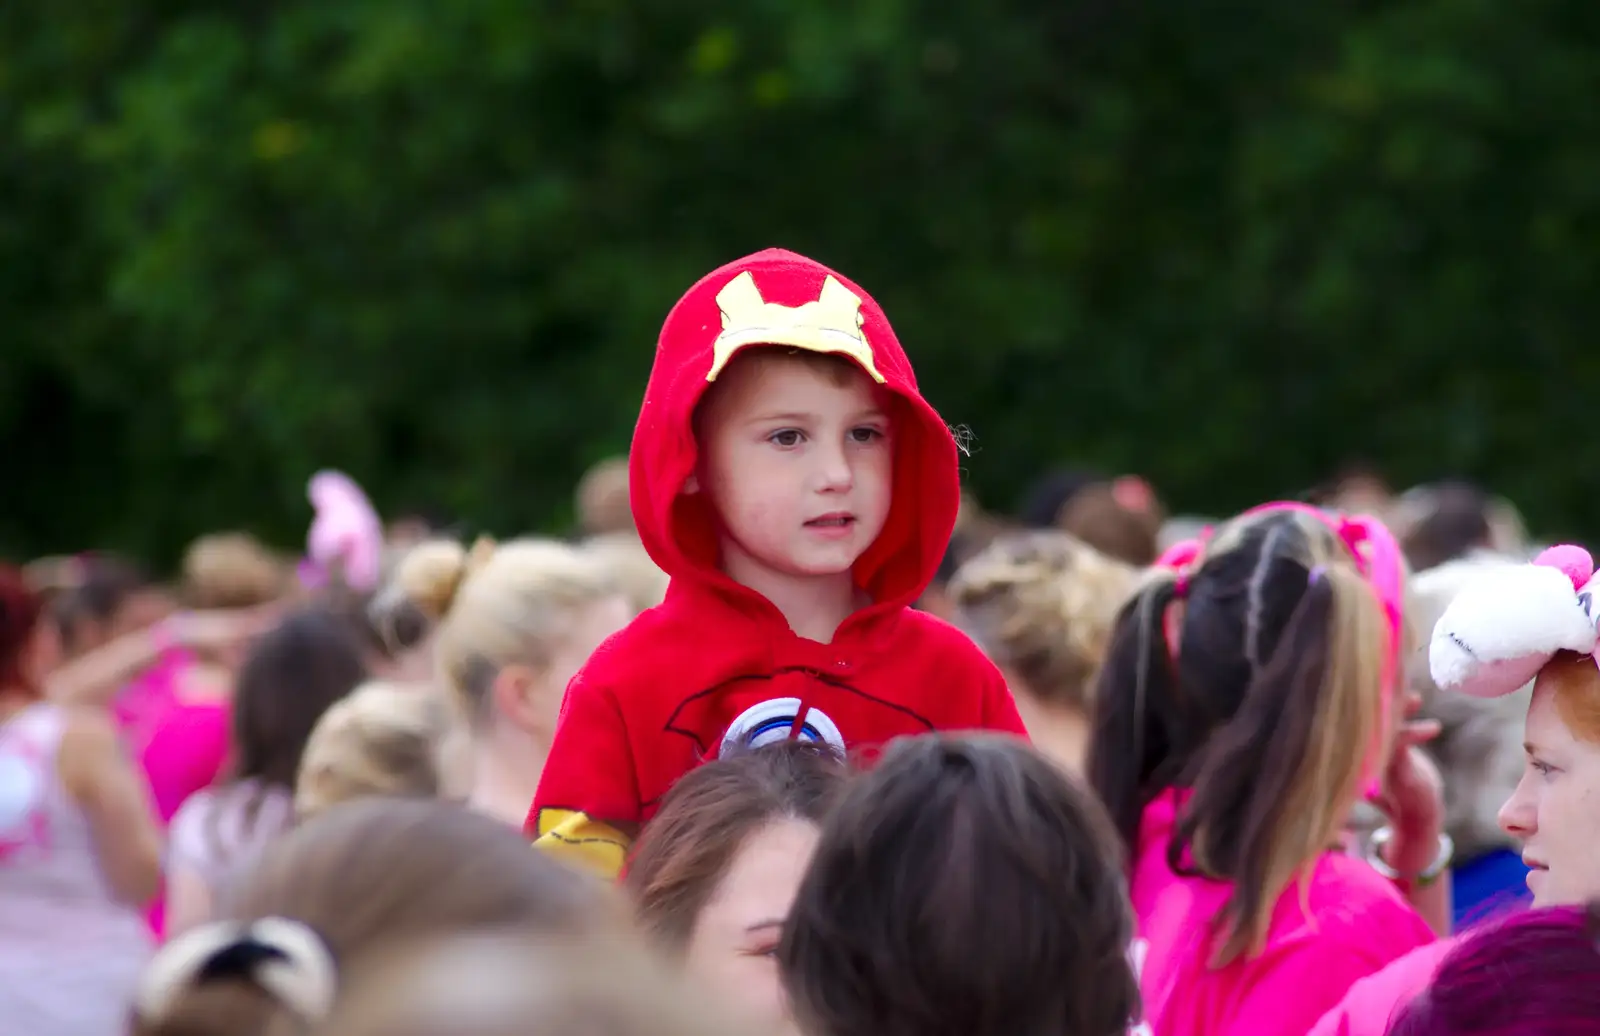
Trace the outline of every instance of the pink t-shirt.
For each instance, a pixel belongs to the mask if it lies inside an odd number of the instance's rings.
[[[1438,940],[1420,948],[1395,961],[1381,971],[1356,982],[1343,999],[1319,1021],[1307,1036],[1385,1036],[1394,1014],[1429,986],[1447,954],[1456,947],[1457,938]]]
[[[1416,948],[1434,942],[1434,933],[1391,884],[1360,859],[1330,852],[1314,864],[1303,910],[1300,884],[1290,885],[1275,903],[1264,952],[1215,970],[1208,964],[1217,938],[1214,922],[1226,903],[1232,886],[1224,882],[1175,875],[1166,861],[1178,809],[1178,794],[1170,789],[1152,802],[1143,815],[1130,891],[1139,925],[1133,956],[1139,967],[1146,1022],[1154,1036],[1303,1036],[1354,984]]]
[[[231,713],[227,703],[216,701],[186,703],[174,701],[156,725],[139,758],[146,775],[157,814],[163,826],[170,824],[184,802],[196,793],[212,785],[222,771],[229,750]],[[159,938],[164,936],[165,907],[164,892],[150,905],[147,916],[151,931]]]

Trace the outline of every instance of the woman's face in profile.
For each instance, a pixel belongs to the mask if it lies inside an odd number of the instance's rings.
[[[771,823],[748,836],[696,921],[684,961],[690,973],[723,997],[724,1003],[770,1033],[795,1032],[777,971],[775,954],[789,910],[816,846],[819,831],[811,822],[787,819]]]

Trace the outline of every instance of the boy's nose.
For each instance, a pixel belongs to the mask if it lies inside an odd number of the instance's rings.
[[[853,483],[853,471],[849,460],[842,450],[833,450],[819,458],[818,482],[823,491],[837,492],[849,489]]]

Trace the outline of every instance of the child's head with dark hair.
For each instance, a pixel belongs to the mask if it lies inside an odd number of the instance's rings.
[[[1022,741],[998,735],[928,735],[892,742],[875,768],[857,779],[824,824],[822,838],[793,907],[779,952],[780,969],[802,1028],[821,1036],[1122,1036],[1138,1009],[1138,989],[1126,954],[1134,931],[1115,835],[1098,803]]]
[[[1338,837],[1385,724],[1385,680],[1393,684],[1400,616],[1387,610],[1336,527],[1341,520],[1288,504],[1249,513],[1223,526],[1186,572],[1155,571],[1119,614],[1097,685],[1089,780],[1108,808],[1125,844],[1134,852],[1142,813],[1169,787],[1191,790],[1171,845],[1172,867],[1235,885],[1219,925],[1218,966],[1261,947],[1278,897]],[[1376,530],[1388,546],[1389,576],[1400,578],[1388,533]]]
[[[239,673],[233,702],[234,776],[239,779],[255,779],[293,792],[306,742],[325,711],[368,678],[359,642],[342,619],[323,610],[308,610],[291,615],[256,642]]]
[[[1400,1011],[1391,1023],[1387,1036],[1586,1036],[1600,1030],[1600,903],[1591,903],[1585,908],[1568,906],[1529,911],[1477,929],[1446,956],[1429,987]]]

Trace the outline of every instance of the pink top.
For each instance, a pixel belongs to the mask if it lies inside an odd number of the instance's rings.
[[[1402,957],[1375,974],[1357,981],[1342,1000],[1317,1023],[1307,1036],[1384,1036],[1395,1013],[1430,985],[1445,956],[1457,945],[1457,938],[1436,940]]]
[[[68,719],[61,707],[43,703],[29,706],[0,725],[0,977],[0,1036],[119,1036],[127,1031],[127,1005],[151,951],[150,937],[137,913],[117,901],[100,868],[100,856],[89,819],[60,778],[58,752]]]
[[[111,710],[134,756],[141,754],[156,727],[179,698],[178,686],[181,674],[195,663],[193,656],[184,650],[174,648],[163,653],[154,664],[129,682],[112,702]]]
[[[140,756],[140,763],[147,777],[152,798],[163,826],[170,824],[184,802],[197,792],[212,785],[222,770],[229,750],[231,713],[227,704],[220,701],[185,703],[173,700],[149,737]],[[165,903],[163,893],[150,905],[147,916],[151,930],[158,938],[164,935]]]
[[[1330,851],[1315,862],[1302,908],[1301,885],[1290,885],[1275,904],[1263,953],[1214,970],[1208,965],[1216,940],[1214,921],[1226,904],[1231,888],[1226,882],[1175,875],[1168,865],[1167,855],[1178,809],[1177,793],[1169,789],[1149,805],[1143,814],[1131,886],[1139,937],[1134,949],[1148,1026],[1155,1036],[1301,1036],[1347,993],[1353,983],[1434,939],[1433,932],[1392,884],[1359,859]]]

